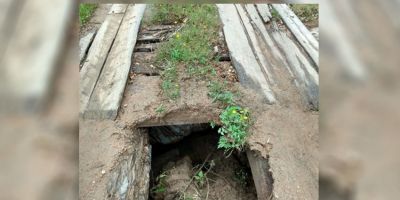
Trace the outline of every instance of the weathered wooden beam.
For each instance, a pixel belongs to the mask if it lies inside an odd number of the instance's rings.
[[[318,42],[316,39],[300,20],[287,5],[283,4],[272,4],[273,8],[277,11],[286,25],[293,34],[297,40],[312,59],[318,70],[319,64],[319,47]]]
[[[66,36],[68,24],[73,8],[73,4],[71,1],[55,0],[43,6],[43,1],[39,0],[19,1],[9,1],[7,0],[1,3],[0,26],[1,31],[0,42],[0,94],[2,103],[0,106],[3,111],[22,112],[40,112],[47,106],[47,102],[52,85],[54,73],[58,68],[57,64]]]
[[[294,42],[287,36],[285,32],[279,31],[276,23],[272,23],[275,27],[275,31],[272,32],[272,36],[277,43],[279,47],[282,51],[295,77],[299,87],[301,91],[303,91],[306,97],[308,102],[313,109],[318,109],[319,105],[319,77],[317,72],[310,62],[300,50]]]
[[[124,14],[120,13],[116,14],[112,13],[108,15],[98,31],[89,51],[80,73],[80,116],[84,116],[83,115],[89,104],[89,100],[93,92],[103,67],[106,60],[115,37],[117,33]],[[113,5],[111,10],[114,10],[121,5]]]
[[[269,8],[268,4],[256,4],[257,8],[258,11],[260,15],[265,23],[269,22],[272,17],[272,15],[269,9]]]
[[[262,51],[259,41],[257,40],[257,36],[254,30],[246,13],[246,12],[240,4],[236,4],[236,7],[239,14],[241,18],[243,24],[245,28],[246,33],[250,41],[250,45],[252,48],[256,56],[256,58],[260,65],[263,73],[271,85],[272,85],[276,84],[272,76],[270,64],[267,60],[264,54],[265,52]]]
[[[236,10],[236,7],[232,4],[217,4],[218,9],[223,26],[224,33],[226,42],[231,56],[232,62],[238,73],[238,77],[240,82],[246,87],[254,89],[259,92],[261,92],[266,99],[268,103],[273,104],[276,100],[272,90],[270,88],[269,84],[265,78],[262,74],[263,73],[259,64],[258,63],[247,38],[244,28],[241,23],[241,20]]]
[[[146,4],[137,4],[133,5],[129,5],[120,27],[119,30],[100,76],[98,82],[90,99],[88,107],[85,111],[84,116],[85,118],[98,119],[115,119],[121,102],[131,66],[131,59],[136,42],[140,24],[146,7]]]
[[[250,166],[257,193],[257,198],[261,200],[270,200],[272,196],[273,188],[273,182],[272,175],[270,171],[270,167],[267,159],[260,157],[262,156],[257,156],[254,151],[248,150],[247,149],[246,153]]]
[[[256,11],[255,5],[251,4],[247,4],[245,7],[251,19],[253,25],[255,29],[261,36],[261,37],[267,46],[272,55],[277,62],[285,66],[289,71],[292,74],[291,70],[279,49],[271,37],[266,28],[260,17]],[[273,67],[281,67],[279,66],[275,66],[272,64]]]
[[[87,53],[91,43],[92,43],[93,40],[96,32],[95,31],[87,34],[87,35],[80,39],[79,44],[80,51],[79,54],[80,59],[80,63],[82,63],[82,62],[85,57],[85,56]]]

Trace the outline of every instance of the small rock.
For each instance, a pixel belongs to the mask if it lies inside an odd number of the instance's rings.
[[[107,172],[104,170],[102,170],[101,173],[103,175]]]
[[[217,53],[219,52],[218,46],[214,46],[214,52]]]

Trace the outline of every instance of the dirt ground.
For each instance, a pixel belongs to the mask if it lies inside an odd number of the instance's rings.
[[[137,129],[139,125],[149,121],[160,120],[175,117],[190,116],[189,118],[204,118],[208,121],[217,121],[223,106],[212,102],[208,95],[207,81],[187,76],[184,72],[184,66],[179,66],[179,77],[181,97],[176,101],[170,101],[164,96],[160,87],[161,81],[160,76],[152,76],[132,73],[129,82],[126,87],[120,110],[116,121],[100,121],[80,120],[80,170],[80,199],[103,199],[108,192],[107,186],[115,170],[119,167],[121,159],[139,150],[134,147],[144,139]],[[274,199],[318,199],[318,112],[308,110],[292,79],[284,68],[275,68],[273,73],[277,83],[272,87],[276,92],[279,103],[275,105],[269,105],[253,90],[240,86],[229,62],[221,62],[216,68],[220,78],[228,78],[228,87],[233,91],[240,91],[241,95],[238,101],[241,106],[249,108],[254,123],[250,130],[251,134],[247,142],[247,147],[269,161],[274,182]],[[229,184],[223,179],[217,176],[210,176],[216,181],[212,183],[212,190],[209,190],[209,199],[255,199],[254,193],[246,193]],[[179,169],[189,175],[181,179],[187,181],[193,174],[187,158],[169,165]],[[81,32],[81,36],[98,25],[94,22],[100,19],[107,6],[100,6],[94,17]],[[215,169],[224,177],[230,177],[233,172],[231,167],[236,165],[227,159],[227,163],[218,165],[222,169]],[[134,61],[133,66],[137,63],[150,65],[153,58],[144,56],[145,61]],[[162,104],[166,109],[161,115],[155,111]],[[204,188],[199,192],[203,194],[208,190]],[[148,149],[148,143],[143,147]],[[145,172],[139,170],[139,174]],[[227,181],[232,183],[232,179]]]

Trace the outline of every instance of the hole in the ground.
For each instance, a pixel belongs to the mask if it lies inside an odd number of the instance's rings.
[[[168,199],[247,199],[257,199],[257,195],[251,171],[246,153],[233,152],[228,158],[223,150],[217,149],[218,139],[217,128],[213,129],[207,124],[188,124],[190,125],[148,127],[148,132],[152,149],[152,160],[151,165],[149,199],[155,200]]]

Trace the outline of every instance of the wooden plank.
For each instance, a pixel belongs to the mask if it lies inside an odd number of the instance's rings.
[[[238,73],[238,77],[240,82],[245,86],[256,90],[262,93],[265,97],[268,103],[273,104],[276,100],[272,90],[270,88],[268,83],[262,74],[262,70],[257,61],[250,46],[239,16],[234,5],[232,4],[217,4],[217,5],[221,20],[223,24],[223,29],[227,45],[231,56],[232,62]]]
[[[80,39],[79,45],[80,51],[79,55],[80,57],[80,63],[82,63],[83,59],[84,59],[87,52],[91,43],[93,40],[95,35],[95,31],[89,33],[84,37]]]
[[[89,51],[86,60],[80,73],[80,115],[83,115],[85,109],[86,110],[89,103],[89,100],[92,94],[99,76],[107,57],[121,22],[124,15],[122,14],[108,14],[108,15],[98,31]],[[117,5],[113,5],[114,8]]]
[[[285,59],[268,32],[262,20],[256,11],[256,10],[255,6],[251,4],[247,4],[245,7],[252,21],[253,26],[254,26],[256,31],[262,36],[261,37],[267,45],[274,58],[281,64],[285,66],[291,74],[292,74],[291,70]],[[277,66],[275,67],[279,67],[281,66]],[[272,66],[274,67],[273,63]]]
[[[140,24],[146,7],[146,4],[137,4],[129,6],[126,13],[114,42],[113,46],[109,54],[103,70],[99,78],[98,82],[91,98],[87,109],[84,114],[84,118],[99,119],[115,119],[121,102],[131,65],[131,59],[136,42]]]
[[[248,159],[256,189],[257,193],[257,198],[260,199],[270,200],[272,196],[273,186],[272,174],[269,171],[270,167],[268,162],[269,161],[259,156],[256,156],[255,152],[251,151],[252,150],[247,150],[246,153]]]
[[[8,15],[3,17],[2,28],[8,28],[12,27],[13,31],[9,30],[5,35],[0,36],[1,47],[0,58],[0,93],[2,105],[0,109],[21,112],[35,112],[45,108],[48,95],[52,85],[54,73],[58,66],[56,64],[63,46],[67,31],[68,23],[71,19],[70,15],[73,9],[73,3],[69,1],[59,0],[50,1],[44,6],[42,0],[29,0],[20,5],[8,5],[18,10],[17,13],[8,13],[12,15],[19,15],[13,19]],[[11,21],[13,24],[5,25]]]
[[[265,56],[259,45],[259,42],[253,28],[247,15],[245,11],[241,5],[236,3],[236,7],[239,14],[241,18],[247,34],[251,42],[250,41],[250,45],[253,49],[254,54],[255,53],[257,61],[258,61],[265,76],[271,85],[274,85],[275,83],[271,73],[270,65]]]
[[[319,66],[319,46],[317,40],[293,12],[287,5],[281,4],[272,4],[273,8],[278,12],[289,29],[293,34],[301,45],[312,59],[314,63],[317,67],[318,70]]]
[[[287,36],[285,32],[279,31],[276,23],[273,23],[275,30],[271,33],[274,39],[285,56],[294,75],[297,81],[299,89],[304,92],[311,107],[318,110],[319,104],[319,78],[318,74],[315,69],[310,62],[300,50],[294,42]]]
[[[269,22],[272,17],[272,13],[271,15],[268,4],[256,4],[257,8],[258,11],[260,15],[265,23]]]

